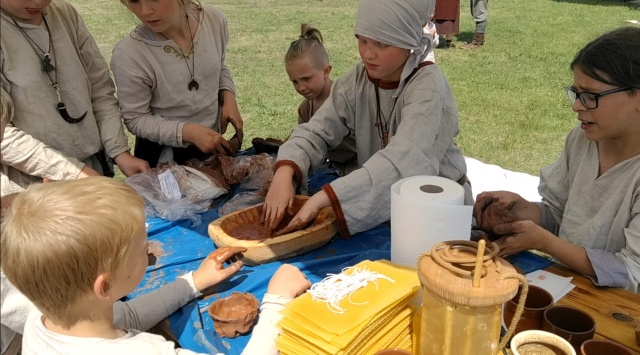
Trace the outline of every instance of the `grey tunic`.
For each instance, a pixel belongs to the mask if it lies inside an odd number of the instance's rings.
[[[300,169],[302,183],[306,180],[306,174],[310,167],[316,168],[320,165],[328,149],[338,146],[344,137],[350,135],[355,137],[359,169],[331,183],[329,195],[335,194],[332,204],[340,223],[343,236],[366,230],[390,219],[390,186],[402,178],[418,175],[437,175],[457,181],[466,173],[466,165],[460,150],[453,142],[458,132],[458,112],[449,85],[436,64],[428,65],[418,70],[402,87],[394,107],[393,96],[397,89],[380,90],[381,110],[384,117],[390,119],[389,144],[381,150],[382,141],[375,126],[376,116],[376,105],[374,85],[368,78],[363,64],[359,63],[355,68],[334,82],[330,96],[308,123],[297,126],[288,141],[279,149],[278,161],[293,161]],[[467,205],[473,202],[469,183],[465,187]]]
[[[20,191],[30,184],[46,178],[54,180],[75,178],[86,163],[101,171],[92,155],[104,149],[109,157],[113,158],[129,150],[128,141],[123,129],[120,111],[114,93],[115,89],[106,63],[78,12],[66,0],[55,0],[45,9],[45,17],[50,28],[54,46],[52,63],[56,68],[62,98],[70,114],[76,117],[87,111],[86,119],[76,124],[66,123],[56,109],[58,98],[50,80],[41,68],[41,52],[38,56],[11,19],[3,12],[1,16],[0,47],[1,88],[10,94],[15,106],[14,126],[6,130],[2,148],[3,152],[2,195]],[[44,22],[40,25],[19,24],[30,38],[44,50],[49,50],[49,38]]]
[[[623,287],[638,293],[640,278],[640,156],[636,156],[618,164],[598,177],[599,165],[597,142],[587,140],[580,128],[576,127],[568,135],[560,159],[541,170],[541,180],[539,191],[544,200],[540,205],[542,213],[541,225],[563,239],[576,245],[584,247],[596,273],[595,284],[600,286]]]
[[[176,147],[186,147],[188,143],[182,141],[182,128],[186,122],[199,124],[219,132],[220,128],[218,92],[225,89],[235,93],[235,88],[231,74],[225,63],[226,49],[229,37],[226,18],[218,9],[210,5],[203,5],[203,11],[194,14],[199,20],[199,26],[194,36],[193,51],[183,54],[173,40],[156,40],[152,32],[146,27],[139,26],[114,46],[111,65],[117,85],[119,101],[125,125],[135,135],[164,145]],[[199,89],[192,91],[188,89],[191,71],[195,70],[195,79],[199,84]]]

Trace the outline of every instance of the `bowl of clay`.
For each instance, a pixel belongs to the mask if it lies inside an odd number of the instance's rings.
[[[214,323],[214,329],[221,337],[234,338],[240,335],[248,333],[251,329],[258,314],[259,303],[255,296],[250,293],[233,292],[231,296],[217,300],[209,305],[208,312],[212,318]]]
[[[326,244],[337,232],[333,211],[329,208],[324,208],[314,222],[306,228],[276,237],[274,232],[268,231],[264,225],[260,223],[263,205],[256,205],[232,213],[218,219],[209,224],[208,231],[210,237],[218,248],[225,247],[242,247],[248,250],[242,253],[242,261],[248,265],[257,265],[302,254]],[[308,196],[297,195],[293,204],[294,215],[287,215],[273,231],[278,231],[286,226],[309,198]]]

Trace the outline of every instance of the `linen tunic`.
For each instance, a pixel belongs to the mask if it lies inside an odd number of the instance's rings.
[[[402,178],[418,175],[437,175],[457,181],[466,173],[466,165],[460,150],[453,141],[458,132],[458,111],[449,86],[437,65],[433,64],[422,67],[403,85],[395,103],[393,96],[397,88],[380,89],[381,110],[385,120],[389,119],[389,144],[381,150],[382,141],[375,126],[376,116],[376,102],[373,82],[369,80],[364,65],[360,62],[355,68],[334,82],[330,96],[307,124],[297,125],[288,141],[280,147],[277,165],[294,163],[299,184],[305,181],[310,167],[315,169],[320,165],[327,150],[337,146],[346,135],[355,136],[358,164],[360,168],[324,187],[331,200],[343,237],[366,230],[390,219],[390,186]],[[465,183],[465,204],[473,204],[469,183]]]
[[[596,274],[594,283],[599,286],[622,287],[638,293],[640,278],[640,156],[636,156],[619,163],[598,177],[599,167],[598,150],[596,142],[587,140],[580,128],[576,127],[567,136],[564,148],[559,159],[541,170],[539,192],[543,199],[540,205],[542,214],[541,225],[561,238],[576,245],[584,247]]]
[[[350,172],[355,169],[357,164],[355,143],[355,139],[351,136],[346,136],[343,140],[336,148],[329,149],[327,152],[326,157],[330,162],[337,163],[336,166],[343,174]],[[313,107],[312,100],[308,100],[304,99],[298,107],[298,124],[308,123],[313,115],[312,113]]]
[[[182,128],[186,122],[199,124],[219,132],[220,127],[218,94],[220,90],[228,90],[235,93],[235,88],[231,74],[225,63],[226,49],[229,37],[226,18],[217,8],[205,4],[200,12],[193,14],[198,17],[199,25],[194,35],[192,51],[183,53],[173,40],[156,39],[153,33],[146,27],[140,25],[114,46],[111,64],[118,91],[118,97],[125,125],[135,135],[163,145],[175,147],[184,147],[190,144],[182,141]],[[187,87],[191,79],[190,70],[195,72],[195,79],[199,84],[199,90],[190,91]]]
[[[47,178],[54,180],[75,178],[86,163],[94,163],[92,156],[102,150],[111,158],[129,150],[128,141],[123,129],[120,113],[108,67],[88,29],[76,10],[66,0],[54,0],[44,11],[51,33],[54,46],[54,54],[51,59],[57,71],[62,101],[66,104],[68,112],[75,117],[87,112],[83,121],[73,124],[65,122],[56,109],[58,101],[56,93],[46,73],[42,70],[41,53],[36,54],[26,39],[8,15],[2,11],[0,25],[0,64],[2,89],[9,93],[15,105],[13,124],[5,133],[5,140],[19,144],[2,144],[3,166],[2,183],[2,196],[21,191],[31,183]],[[25,32],[44,50],[49,50],[49,38],[44,22],[39,26],[18,22]]]

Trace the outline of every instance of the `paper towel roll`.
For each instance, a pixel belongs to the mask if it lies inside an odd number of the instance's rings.
[[[391,186],[391,261],[398,264],[416,268],[418,256],[424,252],[429,250],[437,243],[448,240],[468,240],[470,236],[472,213],[472,206],[464,206],[464,188],[454,181],[436,176],[415,176],[400,180]]]

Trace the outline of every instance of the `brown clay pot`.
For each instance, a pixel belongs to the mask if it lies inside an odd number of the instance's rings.
[[[259,302],[251,293],[246,293],[234,292],[231,296],[217,300],[210,305],[208,312],[214,322],[214,329],[221,337],[234,338],[239,335],[248,333],[252,329],[255,320],[258,314]]]

